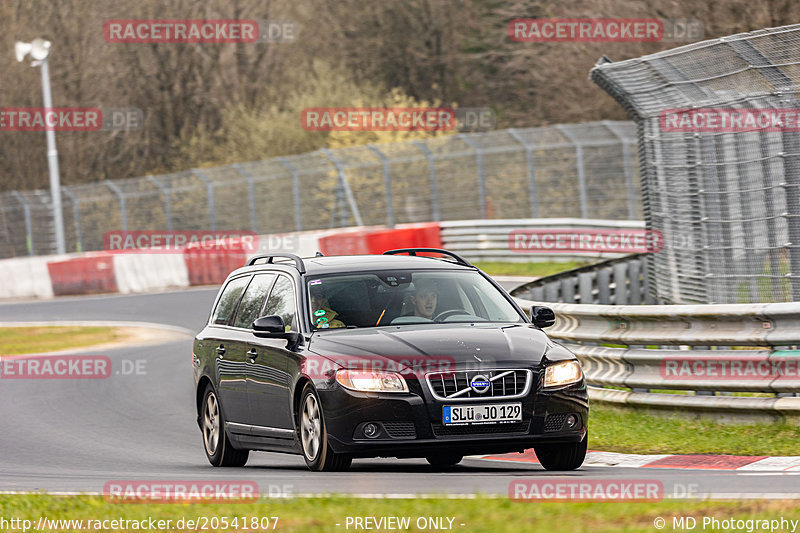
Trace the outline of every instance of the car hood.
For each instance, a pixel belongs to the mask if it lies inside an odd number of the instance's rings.
[[[492,324],[454,324],[450,325],[421,326],[417,325],[371,328],[367,329],[330,330],[315,333],[309,343],[308,350],[341,364],[343,360],[348,363],[369,362],[375,368],[388,368],[399,363],[415,369],[423,367],[428,371],[440,369],[538,367],[544,354],[553,344],[541,330],[529,324],[502,325]]]

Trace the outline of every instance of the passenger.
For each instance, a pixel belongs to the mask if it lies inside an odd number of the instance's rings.
[[[436,310],[438,302],[438,290],[434,282],[424,280],[418,283],[415,282],[415,289],[414,293],[411,297],[411,302],[414,307],[414,316],[423,317],[432,320]]]
[[[338,313],[330,309],[328,300],[326,295],[325,290],[321,284],[310,286],[310,299],[312,311],[312,320],[315,326],[322,329],[331,328],[342,328],[347,326],[340,320],[336,319]]]

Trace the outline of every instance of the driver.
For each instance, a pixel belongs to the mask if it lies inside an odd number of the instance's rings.
[[[414,307],[414,316],[423,317],[427,319],[432,320],[436,310],[438,302],[438,289],[433,281],[423,280],[415,284],[415,290],[410,299]]]
[[[328,300],[326,295],[325,290],[321,284],[310,286],[310,297],[312,312],[312,321],[317,328],[342,328],[347,326],[342,321],[337,319],[338,313],[330,309]]]

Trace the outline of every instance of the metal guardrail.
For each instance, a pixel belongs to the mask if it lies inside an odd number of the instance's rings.
[[[525,218],[521,219],[476,220],[447,221],[440,224],[443,247],[458,253],[473,262],[491,261],[506,262],[520,262],[589,260],[624,257],[624,254],[604,252],[521,253],[513,250],[509,240],[512,231],[538,229],[644,229],[644,223],[639,221],[568,218]]]
[[[547,276],[520,286],[513,291],[513,295],[535,301],[612,305],[639,304],[658,304],[647,289],[648,279],[647,274],[649,254],[634,254],[565,271],[555,275]]]
[[[533,305],[547,305],[556,312],[556,324],[547,330],[549,336],[576,354],[583,366],[593,400],[646,408],[684,409],[699,413],[760,419],[800,416],[800,303],[690,305],[621,305],[577,304],[572,302],[604,299],[631,302],[631,271],[634,279],[643,284],[644,269],[635,266],[648,258],[641,254],[585,267],[532,282],[515,289],[512,294],[525,309]],[[552,300],[565,299],[570,303],[547,301],[530,295],[549,295]],[[617,295],[615,285],[626,287]],[[636,292],[646,295],[642,284]]]

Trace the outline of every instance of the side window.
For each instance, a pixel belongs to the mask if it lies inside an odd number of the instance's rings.
[[[282,317],[286,325],[287,331],[295,331],[299,330],[296,315],[295,294],[292,282],[286,276],[279,276],[271,292],[265,309],[262,315],[277,315]]]
[[[230,281],[225,287],[214,312],[212,316],[212,323],[217,324],[227,324],[231,317],[242,294],[250,279],[250,276],[244,276]]]
[[[260,316],[260,312],[269,291],[275,278],[275,274],[256,274],[248,286],[240,303],[233,322],[233,327],[244,328],[250,328],[254,320]]]

